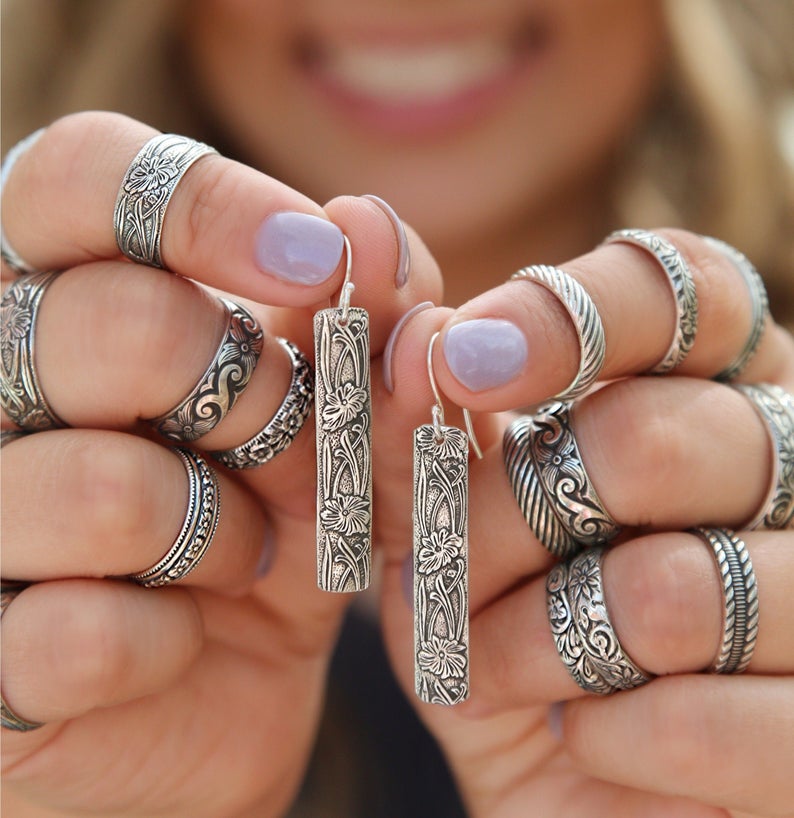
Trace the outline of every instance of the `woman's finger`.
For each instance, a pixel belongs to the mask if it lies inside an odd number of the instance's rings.
[[[118,577],[142,573],[159,563],[180,537],[184,550],[208,543],[206,550],[183,581],[229,593],[241,593],[251,587],[270,536],[264,511],[254,496],[219,469],[215,495],[208,492],[200,473],[201,488],[197,500],[186,464],[175,452],[138,437],[110,431],[58,430],[27,436],[4,446],[4,473],[15,477],[6,481],[2,495],[4,577],[30,582],[73,577]],[[197,526],[196,530],[184,528],[188,522]],[[214,520],[217,528],[210,534]]]
[[[435,359],[440,387],[454,402],[477,410],[492,411],[534,404],[569,387],[580,365],[581,348],[574,325],[561,300],[546,288],[530,281],[514,280],[469,301],[448,318]],[[605,359],[599,378],[606,380],[649,371],[664,358],[678,327],[674,291],[658,259],[644,248],[624,243],[604,244],[591,253],[563,264],[563,269],[588,291],[603,321],[606,342]],[[680,374],[710,378],[727,368],[740,354],[753,329],[753,309],[750,289],[736,265],[725,253],[698,235],[676,230],[663,230],[658,233],[673,243],[687,263],[697,294],[697,333],[690,353],[675,371]],[[767,318],[759,348],[741,377],[747,382],[776,381],[791,375],[794,345],[790,336]]]
[[[2,617],[3,654],[2,673],[3,700],[16,715],[32,722],[52,723],[72,719],[92,709],[117,705],[165,689],[178,679],[198,656],[204,638],[201,617],[190,595],[180,589],[165,589],[155,594],[127,583],[76,579],[40,583],[27,587],[10,603]]]
[[[597,778],[650,792],[687,796],[712,805],[759,815],[790,815],[794,799],[791,763],[794,753],[794,678],[690,676],[663,678],[647,686],[605,699],[585,699],[565,705],[562,718],[563,746],[579,768]]]

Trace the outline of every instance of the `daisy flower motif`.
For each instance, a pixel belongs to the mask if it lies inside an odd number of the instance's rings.
[[[459,555],[462,544],[462,538],[443,528],[432,532],[429,537],[422,537],[419,552],[417,556],[419,572],[425,574],[434,573],[450,563],[453,559]]]
[[[22,307],[18,304],[10,304],[2,308],[0,318],[1,322],[0,331],[0,336],[4,343],[8,343],[20,340],[29,329],[31,321],[30,311],[26,308]]]
[[[364,389],[355,386],[351,383],[346,383],[326,396],[326,401],[322,414],[322,424],[324,429],[328,431],[338,430],[359,414],[364,407],[367,397]]]
[[[465,648],[460,643],[433,635],[428,642],[423,642],[417,657],[421,669],[431,673],[443,679],[454,677],[460,678],[464,676],[466,664]]]
[[[543,474],[544,481],[554,486],[562,476],[578,478],[580,473],[577,468],[578,458],[576,452],[574,440],[572,435],[568,435],[564,438],[560,437],[555,442],[553,446],[545,445],[534,447],[533,454],[539,471]]]
[[[191,401],[157,425],[161,434],[171,439],[181,441],[191,441],[199,438],[213,429],[217,423],[217,418],[215,414],[205,419],[195,416],[195,402]]]
[[[236,314],[232,319],[224,350],[219,360],[219,364],[223,365],[230,360],[238,361],[241,369],[249,377],[256,365],[262,350],[264,341],[262,332],[252,335],[250,329],[250,322],[243,322],[243,318]]]
[[[428,425],[422,427],[417,431],[416,436],[417,445],[422,449],[433,451],[434,455],[442,461],[451,459],[458,460],[465,449],[465,440],[461,435],[445,433],[441,439],[436,439],[436,434],[433,426]]]
[[[569,569],[569,587],[579,589],[587,594],[592,598],[601,596],[600,584],[597,572],[594,570],[594,565],[590,559],[586,560],[577,559],[573,562]]]
[[[173,160],[160,156],[144,156],[130,174],[126,187],[127,191],[131,193],[141,193],[154,190],[165,186],[178,175],[178,169]]]
[[[361,534],[366,532],[370,521],[370,514],[369,505],[366,500],[358,496],[342,494],[336,497],[326,500],[320,513],[321,524],[327,529],[338,532],[346,536],[353,534]]]

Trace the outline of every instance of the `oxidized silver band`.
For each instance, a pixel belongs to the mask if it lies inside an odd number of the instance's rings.
[[[584,650],[580,636],[573,620],[573,614],[568,596],[568,564],[560,563],[552,568],[546,579],[547,611],[553,638],[560,657],[576,683],[586,691],[600,695],[610,694],[614,690],[595,669],[588,655]]]
[[[167,413],[148,421],[164,437],[177,442],[195,441],[212,430],[225,417],[249,382],[263,347],[263,331],[256,319],[243,307],[228,299],[220,298],[228,317],[224,336],[211,363],[199,382],[185,399]]]
[[[521,269],[511,276],[511,280],[525,280],[537,283],[553,293],[561,302],[573,321],[580,344],[580,365],[576,376],[567,388],[554,397],[559,400],[569,400],[585,393],[597,378],[603,366],[606,350],[604,330],[600,316],[594,303],[589,295],[579,282],[559,268],[546,265],[538,265]]]
[[[744,346],[735,359],[725,368],[713,377],[716,380],[725,382],[733,380],[740,375],[756,352],[761,341],[769,312],[768,297],[763,280],[755,267],[744,254],[722,240],[704,236],[704,240],[728,258],[743,277],[750,295],[752,312],[750,333]]]
[[[14,713],[5,702],[4,698],[0,694],[0,724],[4,728],[20,732],[26,732],[42,727],[42,723],[25,720]],[[0,587],[0,618],[12,601],[29,585],[24,583],[3,583]]]
[[[682,363],[690,351],[694,343],[697,330],[698,309],[697,296],[694,282],[688,267],[682,255],[670,242],[658,235],[649,231],[640,229],[625,229],[613,232],[606,238],[604,243],[626,243],[635,245],[648,251],[654,256],[663,269],[671,284],[676,303],[677,324],[671,345],[661,361],[649,370],[649,374],[665,374]]]
[[[143,572],[131,574],[128,578],[145,587],[160,587],[184,578],[197,566],[211,545],[220,518],[220,492],[216,474],[203,457],[189,449],[178,447],[172,450],[182,458],[189,480],[189,494],[187,511],[182,528],[173,545],[161,560]]]
[[[46,289],[60,273],[54,272],[43,272],[21,277],[10,285],[0,300],[0,311],[2,315],[2,329],[0,333],[0,355],[2,362],[0,369],[0,403],[12,421],[24,430],[37,432],[66,426],[49,405],[41,388],[36,371],[35,352],[35,334],[37,313]]]
[[[21,155],[31,148],[44,132],[46,128],[41,128],[21,140],[9,150],[3,160],[0,170],[0,195],[4,187],[14,165]],[[14,271],[21,274],[32,274],[39,271],[23,260],[10,244],[0,224],[0,255],[5,263]]]
[[[715,660],[709,670],[715,673],[742,673],[749,664],[756,644],[759,617],[757,587],[751,560],[745,544],[734,532],[724,529],[713,529],[697,528],[692,531],[711,547],[721,577],[724,604],[723,613],[723,639]]]
[[[154,267],[164,267],[160,249],[161,237],[166,210],[176,186],[190,166],[203,156],[217,153],[214,148],[186,137],[173,134],[159,134],[147,141],[129,165],[120,187],[114,211],[114,226],[117,243],[122,253],[134,261]]]
[[[267,462],[286,449],[297,435],[311,412],[314,395],[314,376],[311,366],[306,358],[295,345],[283,338],[278,340],[288,353],[292,367],[292,377],[289,389],[282,403],[274,415],[261,431],[244,443],[231,449],[209,452],[210,456],[230,469],[248,469],[260,466]]]
[[[773,472],[768,493],[761,510],[744,529],[784,529],[794,525],[794,398],[779,386],[768,384],[753,385],[735,385],[734,388],[746,395],[768,428],[773,452]]]
[[[652,677],[636,665],[623,650],[610,620],[604,596],[601,569],[604,548],[596,547],[584,551],[568,562],[568,601],[573,614],[573,621],[581,640],[584,652],[589,656],[594,669],[613,690],[627,690],[647,683]]]

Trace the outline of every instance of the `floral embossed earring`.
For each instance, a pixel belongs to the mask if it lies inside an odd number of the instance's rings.
[[[349,306],[354,285],[351,281],[352,257],[350,242],[345,235],[346,272],[338,306],[318,311],[314,317],[314,335],[316,368],[315,397],[317,463],[317,580],[320,589],[335,592],[363,591],[369,585],[371,560],[372,481],[369,315],[365,309]]]
[[[438,333],[434,333],[428,345],[427,368],[435,403],[432,409],[432,422],[413,430],[413,538],[415,691],[424,702],[452,705],[466,700],[469,692],[468,547],[468,460],[469,440],[478,458],[482,455],[473,432],[468,411],[464,409],[467,433],[455,427],[444,425],[444,411],[433,373],[432,356]]]

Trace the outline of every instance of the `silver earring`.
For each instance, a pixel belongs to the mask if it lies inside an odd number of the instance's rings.
[[[444,425],[444,411],[433,373],[432,356],[438,333],[434,333],[428,346],[427,370],[435,401],[432,411],[432,422],[413,430],[413,553],[415,688],[417,696],[425,702],[452,705],[465,701],[469,693],[468,532],[468,452],[470,439],[478,458],[482,456],[471,426],[469,413],[464,409],[467,433],[455,427]]]
[[[369,584],[371,565],[372,482],[369,315],[365,309],[349,306],[354,286],[351,281],[352,255],[349,240],[344,236],[347,264],[338,307],[318,311],[314,316],[316,444],[317,450],[317,576],[319,589],[335,592],[363,591]]]

